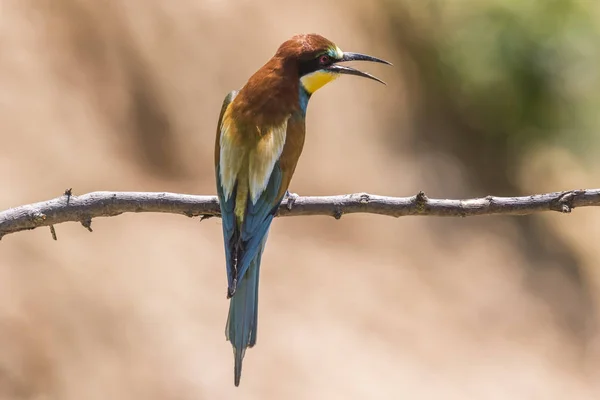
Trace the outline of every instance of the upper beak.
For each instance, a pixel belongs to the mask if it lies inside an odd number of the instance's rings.
[[[374,80],[383,84],[385,84],[385,82],[378,78],[372,75],[350,67],[335,64],[327,68],[327,69],[333,72],[342,74],[355,75]],[[358,53],[344,52],[343,58],[337,62],[356,61],[367,61],[381,63],[389,65],[393,65],[390,62],[377,58],[371,56]]]

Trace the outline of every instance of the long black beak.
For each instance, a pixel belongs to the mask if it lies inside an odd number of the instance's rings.
[[[378,78],[370,74],[350,67],[344,66],[337,64],[335,64],[327,68],[327,69],[335,73],[345,74],[358,76],[374,80],[381,83],[385,85],[385,82]],[[381,63],[389,65],[393,65],[390,62],[371,56],[358,53],[344,52],[343,58],[337,62],[358,61],[367,61]]]

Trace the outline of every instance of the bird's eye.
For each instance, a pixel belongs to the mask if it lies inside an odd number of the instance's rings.
[[[321,55],[319,58],[319,63],[322,65],[328,64],[330,61],[330,57],[327,55]]]

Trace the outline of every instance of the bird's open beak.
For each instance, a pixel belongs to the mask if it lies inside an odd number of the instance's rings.
[[[385,84],[385,82],[378,78],[370,74],[350,67],[344,66],[338,64],[334,64],[326,69],[332,72],[342,74],[354,75],[374,80],[383,84]],[[389,65],[393,65],[390,62],[377,58],[371,56],[358,53],[344,52],[343,58],[337,62],[358,61],[367,61],[381,63]]]

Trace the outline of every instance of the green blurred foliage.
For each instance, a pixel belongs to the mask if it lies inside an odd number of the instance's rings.
[[[421,79],[435,80],[435,84],[451,99],[466,124],[476,129],[493,143],[503,142],[511,153],[523,154],[524,150],[544,142],[559,141],[575,150],[580,151],[598,143],[596,132],[600,125],[600,120],[597,116],[600,104],[600,3],[592,0],[433,0],[424,1],[403,0],[384,0],[390,12],[392,27],[402,25],[399,32],[404,35],[415,35],[409,41],[434,49],[435,65],[421,74]],[[415,52],[417,67],[424,62]]]
[[[600,127],[600,1],[589,0],[382,0],[400,62],[399,72],[403,74],[410,112],[410,141],[398,141],[398,130],[392,125],[389,132],[390,141],[400,143],[402,153],[407,145],[418,160],[422,154],[431,155],[420,167],[437,176],[434,187],[450,191],[459,186],[453,196],[468,197],[487,194],[520,195],[531,192],[531,188],[522,187],[521,174],[534,150],[545,151],[544,146],[560,145],[592,160],[600,143],[596,130]],[[544,292],[538,283],[557,272],[562,282],[570,280],[578,294],[573,310],[561,316],[561,323],[581,338],[585,338],[588,318],[593,307],[578,253],[557,229],[536,215],[514,221],[515,231],[511,234],[530,267],[528,279],[534,294],[546,299],[553,309],[559,310],[562,302],[551,292]],[[456,185],[442,163],[435,164],[436,158],[450,159],[460,166],[460,185]],[[460,236],[461,229],[468,229],[479,222],[474,220],[470,225],[447,222],[447,230],[440,235]]]

